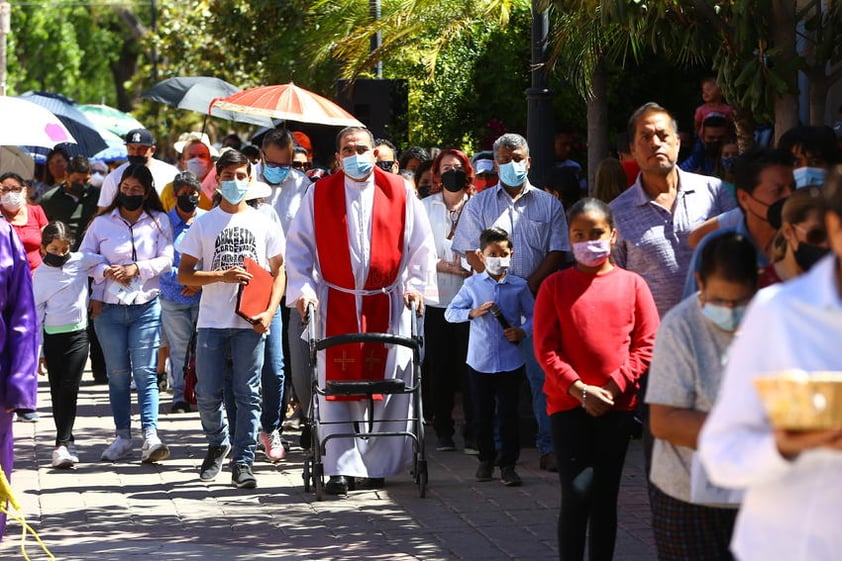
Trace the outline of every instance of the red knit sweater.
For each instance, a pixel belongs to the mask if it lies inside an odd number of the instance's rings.
[[[644,280],[638,274],[616,267],[600,275],[586,274],[572,267],[549,276],[543,281],[537,296],[534,314],[534,343],[536,358],[545,371],[544,393],[547,397],[547,412],[551,414],[580,406],[579,400],[568,394],[568,387],[578,379],[589,385],[603,386],[611,377],[623,393],[615,403],[614,410],[632,410],[635,405],[639,379],[646,371],[651,361],[659,318],[652,296]]]

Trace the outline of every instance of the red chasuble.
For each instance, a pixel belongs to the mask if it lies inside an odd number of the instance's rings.
[[[398,279],[403,253],[406,216],[406,186],[400,176],[384,172],[375,166],[374,170],[375,186],[372,214],[370,260],[368,274],[363,291],[388,289]],[[316,183],[314,197],[315,237],[321,275],[330,284],[351,291],[356,289],[351,262],[345,199],[345,173],[338,172]],[[326,336],[354,333],[389,333],[391,310],[391,296],[384,292],[362,297],[361,309],[357,309],[356,295],[330,286],[327,299]],[[330,347],[326,349],[326,380],[375,380],[384,378],[388,349],[382,343],[367,343]]]

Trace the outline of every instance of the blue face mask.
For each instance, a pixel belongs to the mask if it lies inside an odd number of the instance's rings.
[[[724,157],[720,159],[720,163],[722,170],[726,173],[731,173],[733,169],[733,166],[736,160],[736,157]]]
[[[745,313],[747,306],[736,306],[732,308],[726,306],[706,303],[701,308],[702,314],[723,330],[730,332],[736,331]]]
[[[271,166],[264,163],[262,170],[262,174],[267,183],[274,185],[278,185],[284,182],[288,176],[290,171],[290,166]]]
[[[798,189],[810,186],[823,186],[827,172],[824,168],[810,167],[801,167],[793,170],[796,187]]]
[[[522,160],[518,162],[514,161],[499,165],[499,180],[505,185],[511,187],[517,187],[521,185],[525,182],[527,177],[526,160]]]
[[[249,180],[228,180],[220,182],[220,190],[222,197],[232,205],[238,205],[245,197],[247,193],[249,185]]]
[[[345,174],[352,179],[359,180],[366,178],[373,169],[373,165],[370,154],[358,155],[360,154],[355,154],[342,159],[342,167]]]

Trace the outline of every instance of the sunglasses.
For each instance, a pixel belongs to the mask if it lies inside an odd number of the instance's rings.
[[[382,169],[383,170],[388,172],[392,171],[393,165],[394,167],[395,161],[393,160],[390,161],[386,160],[376,161],[376,165]]]
[[[309,162],[294,161],[290,164],[293,169],[301,170],[305,171],[310,169],[311,166]]]

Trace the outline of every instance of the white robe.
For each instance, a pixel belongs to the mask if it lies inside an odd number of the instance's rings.
[[[410,289],[423,295],[428,275],[435,270],[436,253],[429,221],[420,202],[411,190],[407,189],[404,253],[396,290],[391,293],[391,322],[393,333],[409,337],[411,328],[411,314],[403,304],[403,294]],[[317,337],[324,337],[325,314],[328,289],[320,274],[315,237],[314,210],[314,189],[309,189],[288,231],[285,261],[288,278],[286,301],[291,308],[301,296],[315,297],[319,303]],[[339,438],[328,441],[323,461],[326,475],[341,475],[359,477],[388,477],[409,468],[412,458],[411,440],[405,437],[380,437],[367,439],[357,438]],[[375,186],[373,174],[362,184],[345,177],[345,195],[351,260],[357,289],[364,288],[370,259],[371,219]],[[373,418],[380,421],[374,424],[374,431],[389,431],[412,430],[410,423],[389,420],[409,418],[412,413],[411,394],[386,396],[383,401],[376,401],[371,413],[367,401],[328,401],[319,396],[320,417],[322,421],[347,421]],[[390,346],[385,375],[410,381],[412,364],[410,349]],[[353,423],[323,426],[320,436],[323,440],[326,434],[354,431]],[[319,385],[325,387],[325,354],[322,350],[317,357]],[[359,430],[368,431],[366,423],[360,423]],[[357,295],[358,309],[361,297]]]

